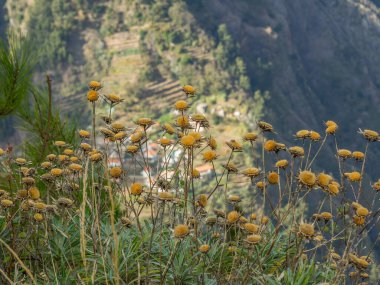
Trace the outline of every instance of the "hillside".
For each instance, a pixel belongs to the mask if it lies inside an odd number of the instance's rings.
[[[182,85],[189,83],[195,85],[202,96],[198,104],[197,111],[206,111],[216,125],[215,131],[224,133],[226,137],[236,136],[252,126],[256,119],[263,116],[284,136],[279,138],[291,145],[295,142],[284,139],[291,137],[297,130],[305,128],[323,132],[323,121],[330,119],[337,120],[341,131],[336,138],[345,148],[354,149],[360,145],[360,141],[352,140],[350,136],[360,128],[380,129],[379,121],[372,119],[377,116],[380,90],[379,68],[380,25],[378,8],[368,0],[353,1],[343,0],[330,1],[312,0],[306,4],[302,0],[280,2],[263,0],[247,1],[204,0],[190,1],[171,0],[151,1],[84,1],[8,0],[5,5],[7,14],[4,18],[12,27],[18,27],[36,36],[46,54],[40,67],[41,75],[47,71],[54,74],[55,99],[68,116],[80,112],[84,123],[87,119],[88,109],[79,109],[77,102],[85,102],[84,89],[78,83],[94,79],[101,80],[106,87],[105,92],[117,93],[126,98],[126,108],[117,115],[123,120],[133,119],[153,109],[156,119],[164,121],[173,116],[170,109]],[[376,170],[380,165],[374,157],[369,157],[370,175],[376,178]],[[328,149],[331,155],[334,148],[331,144]],[[46,31],[46,35],[42,37],[40,31]]]
[[[354,148],[358,145],[349,135],[361,128],[370,128],[379,129],[380,125],[374,118],[379,114],[378,110],[380,81],[379,76],[380,69],[378,52],[380,45],[380,28],[379,9],[368,1],[301,1],[225,1],[189,1],[191,9],[199,22],[212,34],[221,22],[226,23],[229,31],[239,45],[253,86],[270,91],[271,97],[265,108],[266,116],[287,138],[298,129],[322,127],[322,122],[328,119],[336,120],[346,136],[338,136],[338,140],[344,143],[346,148]],[[370,159],[373,166],[372,175],[379,166],[374,158]]]

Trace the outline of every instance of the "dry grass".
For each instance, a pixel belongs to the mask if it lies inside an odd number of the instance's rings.
[[[57,152],[49,155],[41,165],[31,165],[25,159],[17,158],[11,150],[1,151],[1,170],[7,182],[0,193],[1,213],[0,228],[1,282],[13,284],[29,283],[66,284],[339,284],[347,283],[364,284],[371,270],[375,270],[373,252],[377,242],[369,244],[367,235],[378,227],[379,217],[376,201],[380,187],[380,181],[372,184],[365,181],[366,158],[379,139],[378,133],[367,130],[358,132],[365,144],[365,150],[362,154],[339,149],[335,134],[340,130],[335,122],[326,121],[326,134],[322,136],[313,131],[301,130],[295,136],[300,146],[287,147],[276,141],[275,129],[271,124],[261,121],[257,123],[257,129],[241,138],[219,141],[210,135],[210,124],[205,116],[186,114],[196,92],[192,86],[185,86],[182,101],[175,105],[180,114],[171,125],[162,125],[148,118],[141,118],[123,125],[113,121],[112,110],[123,102],[122,98],[102,93],[102,85],[91,81],[89,98],[93,113],[92,131],[78,131],[81,141],[79,145],[70,145],[64,142],[54,142]],[[313,167],[328,140],[335,141],[337,155],[330,160],[339,170],[339,176],[335,177],[323,172],[315,173]],[[210,164],[212,176],[205,191],[199,189],[199,172],[193,170],[202,163]],[[109,115],[98,130],[96,107],[102,99],[109,105]],[[249,196],[240,195],[233,190],[234,180],[249,180]],[[252,156],[257,149],[262,154],[255,165],[244,165],[234,159],[243,156]],[[364,191],[374,191],[375,198],[370,202],[365,200]],[[306,201],[311,202],[315,213],[311,215],[304,206]],[[158,153],[149,152],[153,142],[157,143]],[[228,154],[220,153],[221,146],[228,146]],[[221,201],[221,208],[212,206]]]

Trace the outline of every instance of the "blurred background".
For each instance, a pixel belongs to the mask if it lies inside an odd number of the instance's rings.
[[[358,133],[359,129],[380,130],[380,0],[374,0],[186,0],[110,0],[106,1],[86,0],[0,0],[0,36],[5,39],[7,30],[11,28],[28,35],[33,41],[32,55],[39,59],[33,74],[33,81],[44,85],[46,73],[51,76],[54,104],[61,114],[83,128],[90,124],[90,105],[86,103],[87,82],[98,79],[104,86],[104,92],[117,94],[126,99],[115,115],[121,121],[127,122],[142,116],[149,116],[161,122],[168,122],[176,116],[171,107],[181,94],[181,85],[190,84],[197,88],[198,94],[193,112],[206,113],[213,127],[211,131],[219,136],[220,141],[240,137],[244,132],[255,130],[257,120],[262,119],[272,123],[277,133],[276,139],[289,145],[301,144],[293,138],[296,131],[303,129],[314,130],[324,134],[324,121],[335,120],[340,127],[336,137],[340,148],[364,151],[365,141]],[[26,135],[17,127],[17,116],[8,116],[0,120],[1,145],[18,145]],[[374,144],[370,146],[366,172],[370,181],[375,182],[380,176],[380,146]],[[325,158],[335,155],[335,143],[331,139],[315,166],[315,171],[322,169],[337,176],[338,165]],[[237,163],[242,165],[250,159],[242,157]],[[374,197],[368,196],[363,198],[369,205]],[[356,165],[347,165],[347,170],[354,169]]]

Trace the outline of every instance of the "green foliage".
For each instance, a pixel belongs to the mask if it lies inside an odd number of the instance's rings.
[[[272,253],[264,260],[267,248],[259,245],[255,250],[244,247],[240,247],[236,253],[230,252],[219,243],[218,239],[210,239],[210,250],[207,254],[203,254],[197,250],[197,246],[207,241],[187,238],[179,242],[177,249],[166,277],[167,284],[199,284],[202,280],[209,284],[216,284],[222,281],[217,279],[217,272],[232,273],[231,278],[242,278],[247,270],[247,266],[259,258],[264,262],[265,269],[263,273],[258,274],[258,270],[253,265],[249,270],[250,274],[245,277],[248,284],[263,284],[310,285],[330,279],[333,272],[322,265],[317,266],[311,261],[301,262],[295,271],[285,270],[280,265],[275,272],[271,264],[277,264],[286,258],[286,240],[284,236],[278,236]],[[38,260],[34,265],[32,260],[26,263],[37,272],[44,271],[47,277],[47,281],[42,275],[35,275],[39,282],[46,284],[71,284],[76,282],[78,278],[86,279],[80,252],[80,219],[78,215],[69,215],[70,210],[59,209],[59,215],[52,217],[47,224],[23,224],[29,231],[24,238],[26,238],[32,233],[24,250],[19,253],[22,258],[27,258],[29,246],[39,246]],[[118,222],[116,226],[119,239],[118,261],[119,265],[119,275],[123,280],[122,284],[133,284],[140,280],[145,280],[147,252],[152,232],[152,224],[146,221],[142,235],[134,228],[125,228]],[[92,284],[104,284],[108,281],[115,285],[116,277],[115,270],[113,266],[111,252],[115,245],[112,236],[112,232],[107,215],[102,215],[100,219],[99,229],[101,234],[99,240],[96,232],[91,232],[91,228],[97,230],[98,225],[93,220],[89,219],[86,226],[87,232],[86,254],[89,262],[93,263]],[[176,242],[170,230],[164,228],[154,234],[152,244],[151,265],[148,272],[151,282],[159,282],[161,277],[160,273],[169,261]],[[0,236],[3,240],[9,233],[3,219],[0,222]],[[99,248],[94,246],[93,239],[103,244],[103,257]],[[9,258],[9,253],[3,252],[3,258]],[[221,268],[217,267],[221,261]],[[238,267],[237,260],[241,262]]]
[[[30,35],[43,52],[44,56],[42,59],[41,66],[55,66],[56,62],[61,62],[68,59],[69,54],[69,37],[74,30],[78,28],[78,22],[76,19],[76,5],[74,2],[62,0],[36,0],[30,12],[30,17],[27,24]]]
[[[37,56],[33,50],[33,48],[29,39],[12,31],[8,33],[7,43],[0,40],[0,76],[1,80],[0,89],[0,116],[6,116],[13,113],[27,96],[32,84],[32,71],[35,65]]]
[[[75,139],[75,133],[76,129],[72,121],[66,121],[62,120],[58,111],[56,110],[50,109],[48,91],[35,88],[32,89],[33,99],[31,102],[26,102],[24,108],[20,108],[17,114],[18,115],[20,128],[27,133],[28,139],[24,141],[23,147],[25,153],[30,160],[34,162],[40,162],[55,148],[51,141],[62,140],[70,144],[74,143]]]

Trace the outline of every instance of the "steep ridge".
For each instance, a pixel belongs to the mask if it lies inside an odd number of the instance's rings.
[[[376,119],[379,115],[378,106],[380,102],[380,59],[378,52],[380,45],[380,24],[379,9],[369,1],[365,0],[356,1],[344,0],[325,1],[321,0],[304,1],[300,0],[290,1],[259,0],[251,1],[202,0],[187,2],[198,22],[211,34],[215,34],[218,25],[225,22],[229,31],[240,47],[242,56],[246,63],[251,83],[262,90],[269,90],[271,97],[267,102],[265,110],[265,117],[274,124],[282,139],[290,144],[296,143],[289,139],[299,129],[313,129],[324,133],[323,121],[330,119],[338,121],[340,128],[337,138],[341,147],[363,150],[365,142],[358,137],[357,132],[360,128],[372,128],[380,131],[380,121]],[[371,147],[375,154],[369,157],[369,173],[376,178],[379,174],[380,163],[375,157],[379,155],[378,147]],[[332,171],[337,171],[321,160],[320,165]],[[331,156],[335,147],[331,144],[327,150]]]

